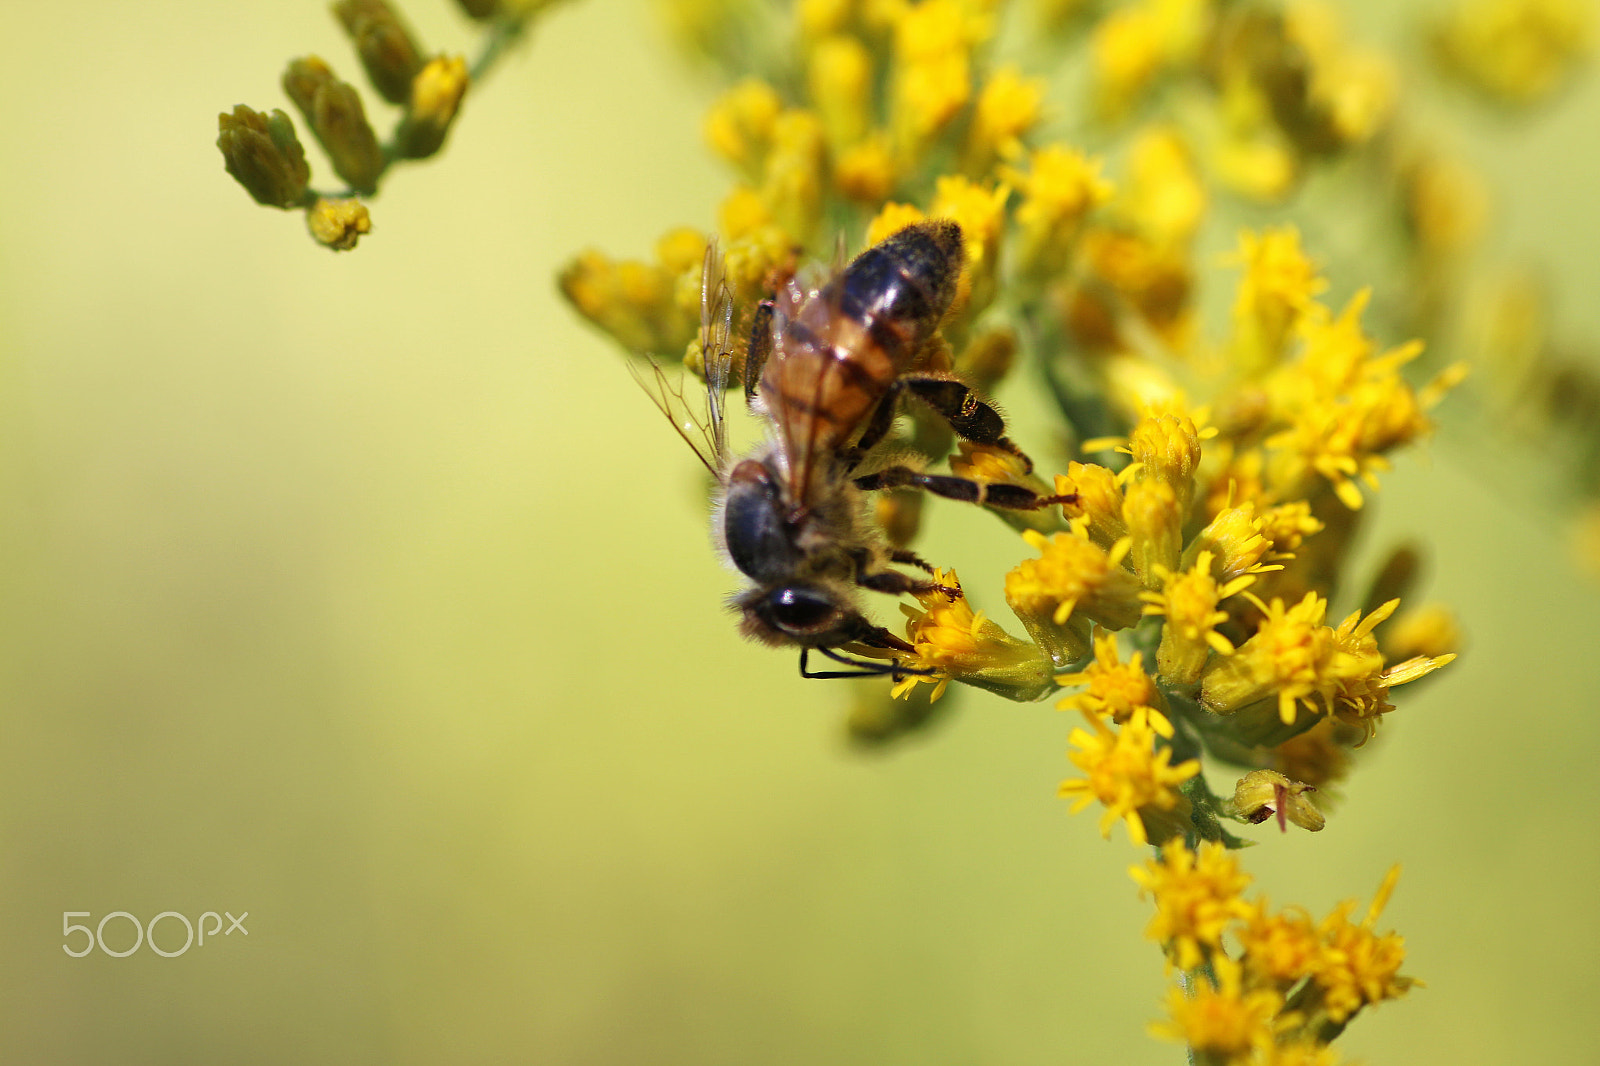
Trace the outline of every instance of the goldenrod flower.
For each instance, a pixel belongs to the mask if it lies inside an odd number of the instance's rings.
[[[1442,605],[1430,604],[1401,612],[1386,630],[1380,644],[1386,660],[1394,661],[1415,658],[1439,658],[1458,651],[1463,641],[1455,613]]]
[[[745,78],[726,91],[715,102],[705,118],[704,132],[707,141],[717,153],[751,177],[759,176],[772,142],[777,119],[783,108],[782,99],[772,86],[758,78]]]
[[[1157,588],[1162,584],[1162,575],[1177,567],[1181,546],[1185,513],[1170,484],[1154,479],[1137,479],[1125,489],[1124,516],[1131,544],[1129,562],[1145,590]]]
[[[1152,1035],[1185,1043],[1204,1061],[1241,1066],[1254,1054],[1265,1054],[1272,1048],[1278,1034],[1294,1024],[1294,1016],[1279,1016],[1284,1004],[1283,995],[1272,989],[1260,988],[1245,990],[1240,964],[1219,953],[1212,959],[1213,978],[1194,981],[1190,994],[1175,986],[1168,991],[1167,1009],[1171,1020],[1150,1025]]]
[[[307,213],[307,223],[314,240],[334,250],[350,250],[356,247],[360,237],[370,232],[371,224],[368,209],[358,200],[352,198],[331,200],[319,198]]]
[[[1323,949],[1321,936],[1309,914],[1295,906],[1273,915],[1266,898],[1243,904],[1241,919],[1231,931],[1242,948],[1242,962],[1253,984],[1267,984],[1286,991],[1312,972]]]
[[[1175,572],[1166,569],[1160,572],[1161,590],[1141,592],[1146,615],[1165,615],[1165,620],[1156,659],[1159,676],[1170,685],[1187,686],[1197,682],[1212,652],[1225,656],[1234,651],[1231,643],[1215,629],[1230,616],[1217,608],[1221,601],[1242,591],[1256,579],[1253,574],[1244,574],[1224,583],[1213,575],[1213,552],[1201,550],[1190,568]]]
[[[1321,831],[1326,819],[1305,794],[1315,790],[1314,786],[1295,781],[1273,770],[1262,769],[1251,772],[1237,782],[1234,796],[1222,804],[1222,813],[1256,824],[1276,815],[1281,829],[1286,830],[1287,821],[1311,832]]]
[[[1317,928],[1323,944],[1311,971],[1316,993],[1304,1007],[1313,1020],[1320,1014],[1338,1026],[1363,1007],[1401,996],[1418,982],[1398,972],[1405,958],[1404,939],[1394,934],[1377,935],[1373,929],[1397,883],[1400,867],[1391,867],[1360,924],[1353,924],[1349,919],[1357,904],[1352,900],[1341,903]]]
[[[283,208],[296,207],[304,197],[310,172],[291,120],[283,111],[274,109],[268,117],[244,105],[237,105],[232,113],[219,113],[218,147],[224,156],[226,170],[261,204]]]
[[[683,271],[637,261],[615,261],[595,250],[581,253],[563,271],[558,280],[563,293],[579,312],[630,351],[677,359],[697,332],[699,321],[698,301],[687,307],[679,299],[679,280]],[[693,275],[698,282],[698,266]]]
[[[1582,0],[1468,0],[1457,3],[1434,31],[1434,48],[1443,66],[1473,88],[1507,103],[1528,104],[1546,98],[1567,81],[1593,47],[1595,16],[1592,5]]]
[[[1295,721],[1297,705],[1303,702],[1314,707],[1311,697],[1320,696],[1328,708],[1339,681],[1364,673],[1382,662],[1375,650],[1368,654],[1353,654],[1338,648],[1333,630],[1322,624],[1328,603],[1313,591],[1289,608],[1276,597],[1270,605],[1245,592],[1264,614],[1256,633],[1228,657],[1214,659],[1202,676],[1201,703],[1217,714],[1232,714],[1258,701],[1274,696],[1277,712],[1285,726]]]
[[[1088,653],[1088,621],[1092,619],[1111,629],[1124,629],[1136,623],[1140,616],[1137,578],[1121,564],[1132,543],[1125,537],[1108,551],[1086,538],[1078,521],[1072,533],[1058,533],[1049,538],[1031,529],[1023,532],[1024,539],[1042,554],[1040,558],[1025,560],[1006,575],[1006,599],[1031,634],[1059,666]]]
[[[1140,885],[1140,897],[1152,896],[1157,910],[1146,929],[1145,937],[1162,946],[1170,962],[1182,970],[1192,970],[1220,952],[1222,935],[1231,923],[1248,913],[1241,897],[1252,878],[1241,870],[1236,858],[1221,842],[1201,841],[1197,852],[1189,849],[1181,838],[1174,838],[1163,845],[1160,857],[1129,869],[1130,876]]]
[[[1283,557],[1274,551],[1275,545],[1262,531],[1262,523],[1253,503],[1247,502],[1237,507],[1226,507],[1193,538],[1185,550],[1183,565],[1191,569],[1202,553],[1208,553],[1214,558],[1217,579],[1230,584],[1245,575],[1262,573],[1283,569],[1278,560]]]
[[[1005,184],[989,189],[960,175],[938,177],[930,213],[934,217],[949,217],[961,226],[966,253],[963,275],[962,293],[958,293],[956,306],[963,306],[965,315],[974,316],[992,301],[997,283],[1000,243],[1005,221],[1005,206],[1011,191]]]
[[[873,132],[864,139],[841,152],[834,162],[833,181],[840,195],[855,203],[875,207],[883,203],[894,189],[897,178],[896,165],[886,137],[880,132]]]
[[[1111,828],[1120,820],[1124,822],[1134,844],[1159,843],[1185,832],[1191,810],[1190,801],[1176,787],[1199,773],[1199,760],[1189,760],[1171,767],[1172,748],[1159,743],[1147,711],[1138,711],[1115,732],[1098,715],[1086,715],[1093,732],[1074,728],[1068,740],[1077,750],[1069,752],[1069,757],[1087,776],[1062,782],[1058,795],[1073,799],[1074,814],[1097,800],[1107,807],[1099,826],[1103,837],[1109,838]]]
[[[1313,304],[1313,298],[1328,286],[1301,249],[1298,230],[1291,225],[1258,233],[1242,231],[1236,260],[1244,266],[1233,311],[1238,357],[1245,368],[1267,368],[1284,358],[1293,328]]]
[[[903,159],[918,158],[927,144],[963,110],[971,95],[970,60],[972,45],[987,38],[992,29],[988,18],[970,12],[954,0],[926,0],[906,7],[895,28],[895,76],[893,124]]]
[[[810,240],[820,222],[823,203],[826,145],[821,122],[815,113],[801,109],[789,109],[780,114],[774,124],[772,147],[767,159],[760,191],[778,225],[796,240],[803,243]]]
[[[1143,129],[1135,136],[1130,152],[1128,186],[1117,202],[1118,214],[1151,239],[1162,245],[1184,244],[1191,240],[1203,219],[1207,201],[1205,188],[1191,152],[1175,126],[1158,126]]]
[[[975,612],[965,595],[952,601],[942,590],[918,595],[920,609],[903,604],[901,609],[907,616],[907,640],[916,650],[916,657],[903,665],[934,673],[906,675],[894,688],[894,696],[905,695],[921,681],[936,685],[931,699],[938,700],[952,678],[1020,702],[1037,699],[1053,688],[1050,664],[1036,644],[1012,637],[981,611]],[[938,585],[960,588],[955,571],[936,571],[932,580]]]
[[[987,173],[998,160],[1013,160],[1025,152],[1022,138],[1039,122],[1045,86],[1041,79],[1024,79],[1016,67],[1007,65],[996,70],[985,83],[979,94],[968,131],[962,166],[964,173],[975,177]]]
[[[821,39],[812,46],[807,57],[807,82],[810,98],[822,122],[829,144],[837,150],[857,144],[867,133],[872,121],[872,94],[873,60],[867,48],[856,37],[846,34],[836,34]]]
[[[1001,168],[1006,180],[1016,187],[1023,198],[1014,216],[1021,232],[1019,263],[1023,272],[1040,278],[1054,273],[1065,266],[1086,215],[1111,197],[1114,187],[1100,176],[1100,162],[1064,145],[1054,144],[1037,150],[1029,154],[1027,171],[1012,167]]]
[[[879,243],[905,227],[924,220],[927,216],[921,209],[909,204],[891,202],[884,205],[867,227],[866,243],[870,246]]]
[[[1057,705],[1058,710],[1076,709],[1087,716],[1101,716],[1119,724],[1128,722],[1140,708],[1147,711],[1152,730],[1169,740],[1173,734],[1172,726],[1163,712],[1166,705],[1164,696],[1142,667],[1142,652],[1134,652],[1127,664],[1120,661],[1115,633],[1101,632],[1094,637],[1095,657],[1082,672],[1057,675],[1054,680],[1061,686],[1084,686],[1083,691],[1063,699]]]
[[[1123,509],[1125,500],[1122,486],[1115,473],[1103,465],[1069,462],[1067,475],[1057,475],[1055,479],[1055,495],[1078,495],[1078,503],[1063,505],[1077,512],[1086,522],[1085,533],[1098,545],[1108,551],[1128,534]]]
[[[470,83],[467,66],[463,57],[439,56],[428,62],[413,80],[409,108],[396,133],[397,153],[406,158],[418,159],[430,157],[441,148]]]

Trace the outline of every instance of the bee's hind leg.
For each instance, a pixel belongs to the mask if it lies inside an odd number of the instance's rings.
[[[1061,495],[1042,495],[1022,486],[1001,482],[981,482],[956,476],[928,474],[903,466],[894,466],[854,479],[854,484],[864,490],[916,487],[947,498],[1009,510],[1033,510],[1058,504],[1070,504],[1079,501],[1076,493]]]
[[[1026,473],[1032,473],[1033,463],[1023,451],[1006,437],[1004,418],[995,407],[978,397],[971,387],[954,377],[936,374],[914,374],[902,377],[897,383],[898,387],[908,390],[942,417],[957,435],[975,443],[998,448],[1009,453],[1022,462]]]

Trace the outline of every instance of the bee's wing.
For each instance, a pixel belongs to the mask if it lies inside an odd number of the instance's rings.
[[[694,390],[686,395],[686,375],[680,372],[675,383],[656,360],[650,357],[648,374],[630,361],[629,367],[637,382],[714,477],[723,478],[727,457],[727,435],[724,414],[724,395],[731,372],[732,355],[729,345],[733,315],[733,299],[723,273],[722,260],[713,241],[707,247],[702,276],[702,308],[700,342],[705,374],[704,393]]]

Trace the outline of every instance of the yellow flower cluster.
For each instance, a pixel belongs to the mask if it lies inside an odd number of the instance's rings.
[[[790,281],[814,283],[801,255],[839,260],[838,244],[868,247],[927,217],[958,222],[966,258],[951,310],[910,369],[959,377],[988,393],[1022,357],[1041,369],[1073,458],[1038,471],[1009,443],[954,442],[947,422],[910,410],[884,448],[947,464],[954,477],[1052,498],[1060,505],[1029,512],[989,508],[1020,533],[1029,552],[1004,575],[1003,597],[1027,636],[1015,636],[974,604],[948,569],[905,612],[904,644],[847,649],[880,662],[893,697],[858,706],[852,728],[874,742],[924,724],[953,681],[1027,703],[1066,687],[1058,706],[1083,716],[1068,738],[1073,774],[1058,787],[1075,812],[1098,804],[1103,837],[1120,822],[1133,842],[1164,846],[1163,859],[1136,876],[1158,904],[1151,932],[1193,983],[1163,1028],[1212,1062],[1328,1062],[1328,1041],[1359,1007],[1404,992],[1394,938],[1377,937],[1342,909],[1298,941],[1298,911],[1275,916],[1241,898],[1248,881],[1227,849],[1242,844],[1222,825],[1322,829],[1319,801],[1392,706],[1391,691],[1450,662],[1458,637],[1445,617],[1418,613],[1390,638],[1377,631],[1409,594],[1414,565],[1379,577],[1363,604],[1329,625],[1367,499],[1394,452],[1431,432],[1429,413],[1464,373],[1452,366],[1420,385],[1406,377],[1421,343],[1384,348],[1364,328],[1365,289],[1336,309],[1323,301],[1332,284],[1291,223],[1239,233],[1231,302],[1201,298],[1213,279],[1195,251],[1224,184],[1268,200],[1286,195],[1313,163],[1371,142],[1392,122],[1396,87],[1387,63],[1345,41],[1329,7],[1297,2],[1280,11],[1201,0],[1139,0],[1114,6],[1092,25],[1095,113],[1108,122],[1132,122],[1125,150],[1100,156],[1044,135],[1045,87],[1011,66],[986,67],[998,11],[986,0],[803,0],[796,12],[797,68],[746,70],[711,107],[704,133],[736,175],[717,220],[729,278],[742,308]],[[695,361],[701,236],[674,230],[651,263],[621,263],[587,252],[563,274],[562,287],[579,311],[633,350]],[[900,549],[917,534],[921,498],[896,489],[871,501],[883,538]],[[1202,85],[1200,108],[1143,121],[1174,85]],[[1200,769],[1207,759],[1247,768],[1231,796],[1214,795]],[[1256,930],[1253,946],[1230,960],[1221,942]],[[1207,329],[1203,306],[1232,309]]]
[[[1157,909],[1145,935],[1162,946],[1169,963],[1186,974],[1190,987],[1174,986],[1168,994],[1168,1020],[1151,1027],[1157,1035],[1181,1041],[1209,1061],[1237,1065],[1313,1060],[1362,1008],[1401,996],[1417,982],[1399,972],[1404,960],[1404,939],[1374,930],[1398,877],[1398,867],[1390,870],[1362,921],[1351,922],[1355,901],[1340,903],[1320,924],[1296,907],[1274,913],[1265,899],[1243,899],[1249,880],[1223,845],[1207,842],[1194,851],[1175,839],[1154,859],[1129,871]],[[1236,958],[1224,951],[1223,935],[1231,936],[1240,948]]]

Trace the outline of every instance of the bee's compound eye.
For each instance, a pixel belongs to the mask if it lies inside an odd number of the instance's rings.
[[[805,588],[785,587],[774,591],[767,600],[767,609],[772,622],[780,628],[794,634],[812,634],[834,625],[840,613],[838,605],[817,591]]]

